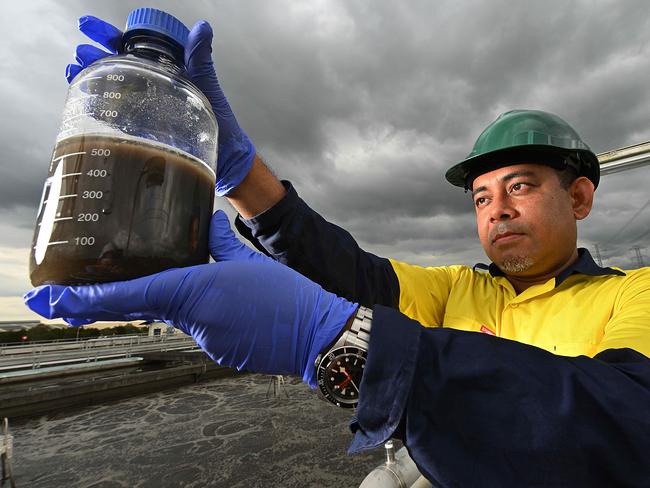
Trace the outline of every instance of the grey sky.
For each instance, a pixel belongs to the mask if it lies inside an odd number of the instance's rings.
[[[290,179],[300,193],[313,207],[351,232],[368,251],[420,264],[470,264],[485,259],[477,241],[470,198],[444,181],[444,169],[467,154],[479,132],[501,112],[514,108],[533,108],[555,112],[574,126],[594,151],[599,152],[649,140],[650,114],[650,18],[646,1],[407,1],[310,1],[228,0],[195,2],[151,1],[146,5],[169,11],[190,26],[204,17],[215,30],[214,56],[222,85],[240,122],[279,177]],[[90,13],[122,27],[129,11],[144,4],[135,2],[25,0],[6,4],[0,25],[2,29],[0,93],[4,115],[0,121],[3,154],[0,164],[0,312],[13,318],[25,313],[18,297],[28,288],[27,259],[35,215],[67,90],[63,73],[77,43],[88,42],[76,29],[77,17]],[[647,265],[650,222],[650,207],[641,213],[616,237],[617,231],[649,200],[650,167],[603,178],[593,215],[581,226],[581,244],[593,249],[598,242],[607,265],[635,266],[634,246],[641,246]]]

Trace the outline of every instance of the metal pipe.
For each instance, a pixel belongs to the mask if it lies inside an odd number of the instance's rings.
[[[391,464],[395,463],[395,453],[394,444],[392,440],[390,440],[385,443],[384,447],[385,447],[387,459],[386,460],[386,464]]]
[[[362,482],[359,488],[431,488],[432,485],[421,475],[414,462],[410,457],[405,447],[403,447],[396,452],[392,441],[388,441],[384,446],[386,450],[387,461],[370,472]]]
[[[629,146],[598,154],[597,157],[600,164],[600,169],[601,175],[611,174],[633,169],[650,164],[650,141],[635,145]]]

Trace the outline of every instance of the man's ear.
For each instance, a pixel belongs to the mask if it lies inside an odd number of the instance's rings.
[[[572,183],[569,189],[574,215],[577,220],[582,220],[588,216],[592,208],[595,189],[593,182],[586,177],[580,176]]]

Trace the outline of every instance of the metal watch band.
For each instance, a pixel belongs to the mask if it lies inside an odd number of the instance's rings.
[[[343,333],[336,343],[327,350],[318,355],[314,365],[317,370],[319,368],[321,360],[331,351],[338,349],[342,347],[351,346],[357,347],[367,352],[369,343],[369,338],[373,316],[372,309],[366,307],[360,306],[356,313],[352,324],[349,330]]]
[[[358,403],[359,388],[368,351],[373,312],[371,308],[359,307],[349,328],[337,340],[333,346],[322,352],[316,357],[315,365],[319,388],[318,393],[321,398],[343,408],[354,408]],[[348,382],[352,384],[353,389],[347,391]]]
[[[360,306],[356,314],[350,329],[342,338],[345,340],[342,346],[353,346],[361,348],[367,352],[369,341],[373,315],[372,309],[366,307]]]

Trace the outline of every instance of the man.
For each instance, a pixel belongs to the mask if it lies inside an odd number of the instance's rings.
[[[576,249],[576,221],[588,216],[599,175],[596,157],[564,121],[545,112],[515,111],[504,114],[482,133],[469,157],[447,172],[449,182],[472,191],[480,240],[492,262],[487,273],[462,266],[423,268],[378,257],[361,250],[349,233],[326,221],[303,202],[289,183],[279,183],[255,154],[254,147],[238,125],[217,82],[210,55],[211,30],[205,22],[193,27],[186,47],[188,74],[211,100],[221,130],[217,190],[239,209],[238,227],[264,252],[297,270],[321,286],[269,258],[249,250],[234,237],[223,214],[216,212],[211,225],[210,250],[216,263],[173,270],[127,282],[85,287],[45,286],[26,294],[28,306],[48,317],[60,316],[77,325],[95,320],[161,318],[190,334],[219,363],[265,372],[296,374],[340,405],[360,403],[352,427],[356,434],[350,451],[377,446],[392,436],[402,438],[426,478],[445,486],[647,486],[650,478],[646,457],[650,438],[650,269],[626,271],[597,267],[586,250]],[[81,29],[106,47],[116,46],[121,33],[97,19],[87,18]],[[67,68],[71,77],[91,60],[80,54],[80,66]],[[362,364],[367,350],[366,368],[355,371],[355,360]]]

